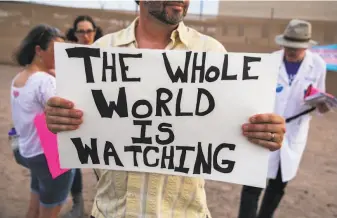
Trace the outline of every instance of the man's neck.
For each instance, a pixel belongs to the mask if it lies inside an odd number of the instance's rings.
[[[178,25],[171,25],[165,24],[151,16],[152,15],[146,15],[144,16],[140,16],[138,20],[138,24],[136,27],[136,32],[135,30],[137,43],[139,48],[162,49],[163,49],[169,44],[172,31],[177,28]]]

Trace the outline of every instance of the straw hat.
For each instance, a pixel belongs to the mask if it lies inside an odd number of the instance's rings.
[[[283,34],[276,36],[275,39],[276,44],[280,45],[284,47],[297,48],[307,48],[314,45],[318,44],[317,42],[311,39],[312,35],[312,28],[311,23],[308,22],[303,20],[294,19],[289,22]]]

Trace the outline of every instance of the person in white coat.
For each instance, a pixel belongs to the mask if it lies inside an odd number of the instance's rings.
[[[275,40],[277,44],[281,46],[281,50],[274,52],[280,55],[280,68],[276,92],[275,113],[284,117],[285,119],[290,118],[305,111],[311,111],[309,106],[304,105],[304,96],[309,85],[322,91],[325,92],[326,64],[320,56],[309,51],[308,48],[318,43],[311,39],[311,24],[306,21],[294,19],[290,21],[285,30],[284,34],[276,36]],[[286,124],[286,134],[281,149],[271,153],[269,162],[268,179],[269,179],[259,212],[257,214],[258,203],[262,190],[261,188],[246,186],[242,188],[239,214],[238,218],[272,218],[284,194],[287,183],[295,177],[306,145],[311,117],[309,112],[292,120]],[[328,112],[328,108],[324,104],[316,105],[316,107],[320,113]]]

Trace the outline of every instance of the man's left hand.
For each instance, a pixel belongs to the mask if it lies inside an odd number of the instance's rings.
[[[245,136],[253,143],[264,147],[269,149],[270,151],[274,151],[280,149],[282,145],[283,140],[286,130],[285,119],[277,114],[260,114],[252,116],[249,120],[249,123],[242,125],[243,135]]]
[[[327,104],[323,102],[322,103],[318,103],[316,106],[319,112],[322,114],[329,112],[330,110]]]

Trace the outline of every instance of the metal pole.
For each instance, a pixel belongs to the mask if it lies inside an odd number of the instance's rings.
[[[204,4],[203,0],[200,0],[200,12],[199,17],[201,20],[203,13],[203,2]]]
[[[274,8],[271,8],[271,12],[270,17],[268,28],[268,46],[269,48],[272,47],[271,44],[271,36],[273,32],[271,31],[273,24],[274,12]]]

